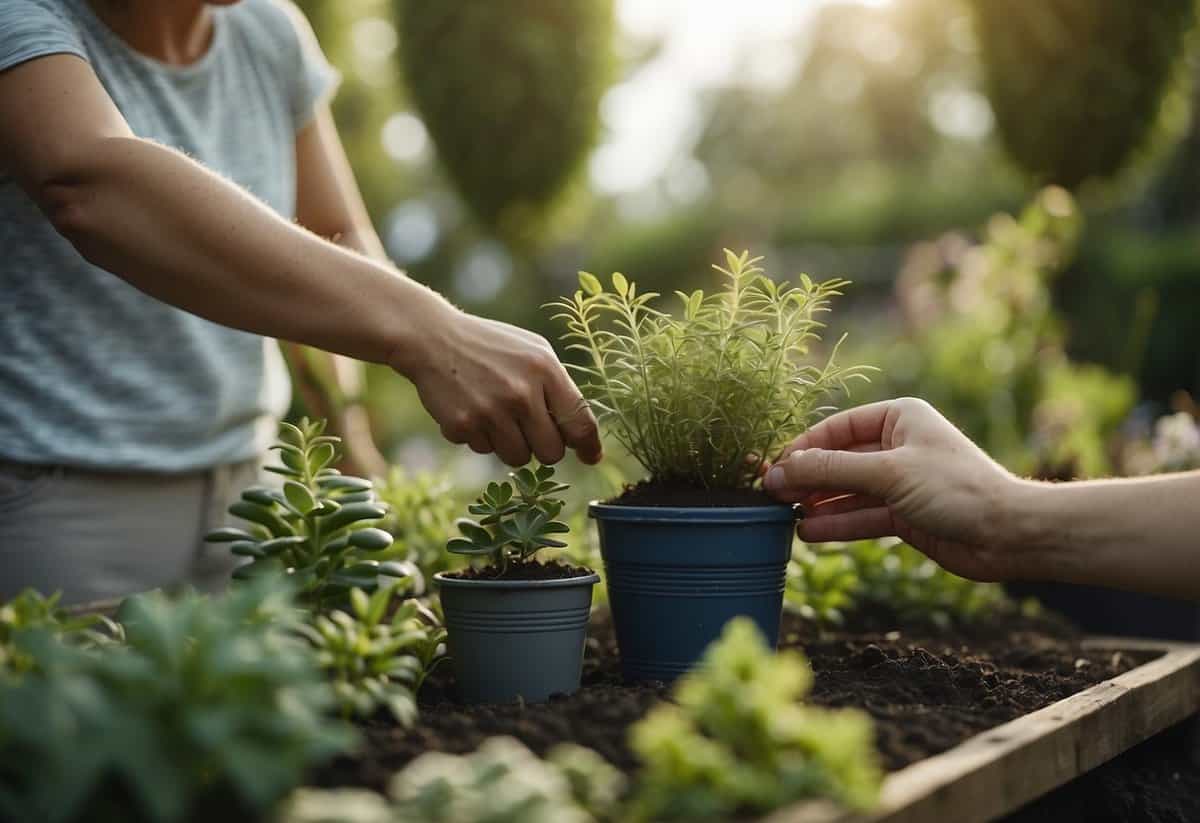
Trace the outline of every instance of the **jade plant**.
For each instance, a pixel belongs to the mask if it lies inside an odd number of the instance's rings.
[[[431,612],[416,599],[397,600],[408,580],[378,589],[370,595],[357,588],[349,590],[350,611],[335,609],[326,614],[317,614],[297,629],[314,647],[318,664],[331,681],[343,715],[368,718],[380,708],[386,708],[397,722],[406,727],[414,722],[418,713],[416,696],[426,676],[444,657],[445,631]]]
[[[455,522],[462,536],[450,539],[445,546],[449,552],[474,557],[488,558],[498,577],[504,575],[510,566],[526,563],[539,551],[546,548],[564,548],[568,544],[551,536],[569,532],[568,525],[556,519],[565,504],[560,495],[570,487],[554,479],[554,469],[549,466],[525,467],[510,473],[508,481],[490,483],[468,510],[475,518],[461,518]]]
[[[71,616],[59,607],[61,593],[45,596],[32,589],[25,589],[0,607],[0,675],[19,676],[35,667],[36,659],[18,646],[17,639],[23,633],[36,630],[44,630],[67,642],[86,647],[100,646],[123,640],[123,631],[120,625],[99,614]]]
[[[630,744],[642,765],[626,819],[649,821],[680,820],[723,820],[763,813],[806,798],[826,797],[853,809],[868,809],[876,800],[881,779],[869,716],[855,710],[826,710],[801,703],[812,684],[812,671],[798,651],[773,654],[750,619],[737,618],[727,625],[718,641],[708,648],[702,666],[677,682],[673,703],[660,704],[630,730]]]
[[[613,273],[610,291],[592,273],[580,272],[580,288],[572,297],[550,304],[565,324],[568,348],[583,352],[585,362],[571,366],[581,376],[580,387],[606,427],[654,479],[700,488],[744,488],[755,484],[763,463],[828,409],[827,402],[854,381],[866,379],[867,367],[837,364],[838,340],[825,359],[814,362],[813,345],[819,341],[823,315],[848,281],[835,279],[819,283],[801,274],[799,287],[767,278],[758,258],[725,250],[725,266],[713,266],[725,281],[725,289],[715,294],[677,292],[680,312],[674,315],[654,306],[659,294],[641,291],[621,273]]]
[[[370,480],[341,474],[332,464],[337,460],[340,438],[324,434],[325,421],[302,419],[298,425],[282,422],[279,442],[271,447],[280,452],[281,464],[265,468],[284,477],[282,488],[252,487],[243,492],[241,499],[230,506],[229,513],[247,522],[246,528],[224,527],[208,533],[206,541],[229,543],[232,552],[249,560],[234,571],[235,578],[246,579],[265,573],[285,573],[294,583],[302,600],[322,604],[331,601],[344,601],[351,587],[370,591],[410,572],[410,565],[394,561],[380,562],[371,556],[392,546],[392,536],[376,526],[388,510],[378,501]]]
[[[304,771],[354,743],[352,730],[327,715],[333,699],[308,649],[290,629],[291,593],[277,578],[266,578],[215,599],[191,594],[173,602],[159,594],[135,596],[120,611],[127,642],[98,649],[80,648],[45,628],[21,632],[14,642],[37,664],[20,679],[0,679],[0,819],[57,823],[74,820],[177,821],[263,814],[300,780]]]
[[[475,751],[464,756],[433,752],[418,757],[391,779],[388,798],[363,790],[300,790],[293,795],[282,816],[282,823],[456,823],[593,823],[598,820],[619,820],[618,803],[626,781],[623,775],[591,750],[570,744],[558,745],[543,761],[512,737],[491,737]]]

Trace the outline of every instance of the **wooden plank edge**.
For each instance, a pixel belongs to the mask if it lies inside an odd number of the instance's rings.
[[[956,747],[895,772],[885,779],[878,808],[868,814],[850,812],[825,802],[796,804],[766,817],[766,823],[968,823],[984,823],[1015,810],[1200,710],[1200,645],[1143,642],[1139,650],[1169,649],[1166,654],[1130,671],[1029,714],[976,735]],[[1120,649],[1123,640],[1104,641],[1094,647]]]

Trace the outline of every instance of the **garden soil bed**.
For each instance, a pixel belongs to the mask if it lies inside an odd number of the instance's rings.
[[[844,629],[821,632],[794,615],[785,615],[780,647],[803,649],[816,672],[811,701],[821,706],[862,708],[875,719],[878,746],[884,767],[891,772],[945,751],[979,733],[1046,706],[1156,658],[1156,651],[1098,651],[1084,649],[1082,636],[1058,620],[1015,615],[951,630],[899,621],[882,613],[860,614]],[[455,700],[450,666],[441,667],[422,691],[422,715],[416,728],[406,731],[382,721],[363,725],[367,743],[359,756],[340,758],[311,777],[317,785],[383,788],[392,773],[425,751],[467,752],[492,735],[512,735],[541,755],[558,742],[572,741],[595,749],[623,770],[632,771],[636,764],[626,744],[627,728],[670,691],[664,684],[625,684],[620,675],[612,626],[605,613],[593,616],[581,691],[569,696],[556,696],[545,704],[468,706]]]

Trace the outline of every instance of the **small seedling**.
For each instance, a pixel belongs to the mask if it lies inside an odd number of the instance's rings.
[[[74,645],[93,647],[123,640],[123,630],[120,625],[99,614],[71,616],[59,607],[61,592],[47,597],[32,589],[25,589],[0,607],[0,674],[19,675],[33,668],[36,660],[19,649],[15,639],[23,632],[45,630]]]
[[[401,726],[411,726],[418,714],[416,695],[429,672],[444,658],[446,633],[434,616],[415,599],[395,603],[407,581],[399,581],[391,586],[377,589],[371,596],[356,588],[350,591],[350,611],[334,610],[327,614],[315,614],[309,624],[299,626],[299,631],[314,647],[318,664],[330,679],[344,716],[369,717],[384,706]]]
[[[751,620],[738,617],[726,626],[719,640],[709,647],[699,668],[684,676],[674,688],[674,702],[658,705],[630,730],[630,746],[643,763],[627,819],[643,821],[693,820],[724,820],[754,816],[806,798],[826,797],[854,809],[867,809],[875,802],[881,781],[870,718],[857,710],[825,710],[801,703],[812,684],[812,671],[799,652],[773,653]]]
[[[300,599],[320,605],[331,599],[342,603],[352,587],[371,591],[411,572],[409,564],[393,561],[380,562],[370,556],[392,546],[392,535],[375,526],[388,512],[377,500],[370,480],[346,475],[331,467],[337,458],[339,438],[324,434],[325,422],[302,419],[298,426],[282,422],[280,441],[272,447],[280,452],[281,464],[266,469],[286,478],[282,490],[260,487],[248,488],[228,512],[248,522],[246,528],[221,528],[207,534],[208,542],[229,542],[232,553],[250,559],[233,573],[235,578],[248,579],[264,573],[286,573],[298,590]]]
[[[449,552],[468,556],[489,558],[501,577],[511,565],[525,563],[537,552],[545,548],[564,548],[567,544],[551,536],[569,532],[569,526],[556,519],[565,504],[560,495],[570,487],[554,479],[554,469],[546,465],[533,468],[526,467],[510,473],[510,481],[490,483],[482,494],[467,510],[476,518],[461,518],[455,522],[462,536],[450,539],[445,546]]]
[[[304,789],[294,793],[281,818],[282,823],[327,823],[333,819],[345,823],[383,823],[387,821],[420,821],[424,823],[596,823],[600,820],[622,820],[617,804],[626,784],[624,776],[596,753],[571,744],[559,744],[542,760],[513,737],[490,737],[475,751],[461,756],[433,751],[420,756],[391,778],[388,797],[359,790],[326,790]]]

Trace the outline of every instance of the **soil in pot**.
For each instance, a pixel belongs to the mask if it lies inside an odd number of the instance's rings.
[[[503,572],[499,567],[492,565],[477,568],[472,567],[444,574],[443,577],[454,580],[503,580],[526,581],[560,580],[591,576],[594,572],[590,568],[555,561],[544,563],[534,561],[523,563],[511,563]]]
[[[742,507],[772,505],[780,504],[761,489],[706,489],[670,481],[650,479],[626,486],[620,495],[604,502],[614,505],[662,507]]]
[[[808,654],[816,675],[811,701],[822,706],[856,706],[870,712],[876,723],[878,745],[885,768],[894,770],[943,751],[980,732],[1040,708],[1141,664],[1156,655],[1084,651],[1078,634],[1057,620],[1010,615],[954,630],[904,624],[885,612],[858,614],[846,628],[823,632],[789,612],[785,617],[780,647],[800,648]],[[581,690],[537,705],[467,706],[454,699],[452,672],[443,666],[422,691],[422,715],[416,727],[405,731],[381,720],[363,725],[368,744],[359,756],[341,758],[312,776],[319,785],[366,785],[380,790],[394,771],[425,751],[467,752],[491,735],[513,735],[541,755],[558,742],[571,741],[593,748],[628,773],[637,766],[625,743],[628,727],[671,690],[662,683],[627,685],[622,680],[611,621],[600,612],[592,620]]]

